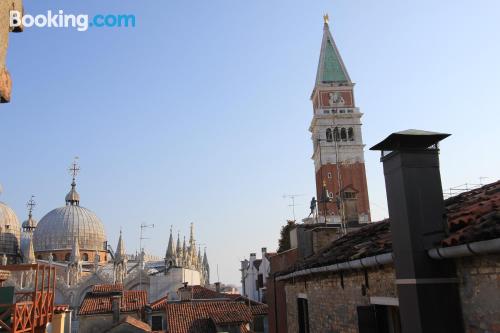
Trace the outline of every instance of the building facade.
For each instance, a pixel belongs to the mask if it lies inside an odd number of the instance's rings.
[[[335,240],[305,257],[299,254],[292,265],[285,265],[282,271],[274,275],[275,281],[283,285],[285,300],[270,306],[271,318],[284,314],[286,324],[274,332],[358,332],[362,333],[381,332],[402,333],[439,332],[500,332],[500,298],[494,297],[500,289],[500,214],[500,181],[458,195],[443,201],[436,142],[449,135],[412,130],[392,134],[374,149],[392,152],[383,156],[390,219],[366,225]],[[295,251],[300,252],[308,246],[296,246]]]
[[[242,283],[242,292],[244,296],[254,301],[267,303],[267,293],[268,279],[270,271],[270,258],[276,253],[268,253],[266,248],[262,248],[261,253],[261,258],[257,259],[256,253],[251,253],[249,259],[241,260],[241,267],[240,271],[242,275],[241,279]]]
[[[349,223],[356,222],[365,223],[370,221],[370,212],[364,158],[364,146],[362,137],[361,120],[362,114],[356,105],[354,95],[354,84],[351,80],[329,29],[328,16],[325,17],[323,36],[315,84],[311,97],[313,108],[313,117],[309,129],[312,134],[313,148],[313,156],[315,169],[317,196],[317,222],[324,222],[325,217],[327,223]]]

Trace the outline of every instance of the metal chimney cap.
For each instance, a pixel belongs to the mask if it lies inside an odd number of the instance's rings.
[[[392,133],[387,138],[370,148],[370,150],[391,151],[405,149],[423,149],[428,148],[451,135],[450,134],[411,129],[408,130]]]

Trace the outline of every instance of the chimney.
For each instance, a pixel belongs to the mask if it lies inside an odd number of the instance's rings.
[[[453,261],[433,261],[426,252],[436,246],[445,235],[447,230],[439,165],[439,156],[438,142],[450,135],[416,130],[408,130],[394,133],[370,149],[383,151],[381,159],[383,164],[394,253],[395,257],[396,282],[399,296],[399,306],[403,333],[448,332],[463,332],[462,316],[457,286],[456,271]]]
[[[216,292],[220,293],[221,291],[221,283],[219,282],[215,282],[215,284]]]
[[[115,324],[119,322],[120,318],[120,308],[121,296],[119,295],[116,295],[112,296],[112,313],[113,323]]]
[[[264,258],[267,253],[267,248],[265,247],[264,246],[261,250],[262,254],[262,258]]]
[[[178,295],[180,300],[183,301],[190,301],[192,298],[192,287],[188,287],[188,283],[186,282],[183,283],[184,286],[178,289]]]

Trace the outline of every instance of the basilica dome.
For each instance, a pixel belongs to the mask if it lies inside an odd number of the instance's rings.
[[[45,215],[38,223],[33,235],[33,241],[35,252],[71,249],[76,240],[80,249],[84,249],[92,251],[96,250],[105,250],[105,245],[106,237],[103,224],[94,212],[79,205],[80,198],[75,188],[77,184],[73,181],[71,190],[66,197],[66,206],[54,209]]]
[[[0,255],[5,254],[8,256],[12,256],[17,255],[19,246],[20,236],[20,224],[18,219],[16,215],[12,209],[8,206],[2,202],[0,202]]]

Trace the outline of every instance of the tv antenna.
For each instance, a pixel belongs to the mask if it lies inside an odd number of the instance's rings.
[[[144,237],[144,229],[149,228],[154,228],[154,224],[151,224],[141,223],[140,228],[140,250],[139,248],[140,254],[139,252],[140,258],[140,266],[141,270],[144,269],[144,250],[142,246],[142,240],[149,239],[148,237]],[[142,290],[142,273],[140,270],[139,275],[139,290]]]
[[[283,197],[285,199],[290,199],[292,203],[287,206],[292,207],[293,221],[296,222],[295,210],[295,206],[297,206],[297,204],[295,202],[295,198],[297,197],[304,196],[304,194],[283,194],[282,198]]]

